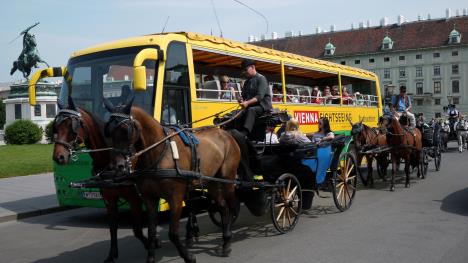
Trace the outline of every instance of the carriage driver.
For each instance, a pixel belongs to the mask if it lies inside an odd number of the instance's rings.
[[[412,107],[410,98],[406,93],[406,86],[400,86],[400,94],[393,98],[392,107],[393,114],[399,119],[405,112],[410,122],[409,126],[411,127],[415,127],[416,123],[415,117],[413,113],[410,112],[410,111]]]
[[[241,107],[246,110],[243,119],[244,121],[241,132],[246,136],[248,136],[252,130],[254,126],[256,118],[269,111],[272,109],[271,96],[267,79],[256,71],[255,62],[249,58],[242,61],[241,66],[247,79],[244,83],[241,96],[238,100]]]

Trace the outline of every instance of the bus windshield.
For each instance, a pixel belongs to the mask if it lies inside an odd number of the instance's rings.
[[[133,94],[135,96],[133,105],[139,106],[143,108],[152,115],[154,108],[154,96],[155,92],[154,87],[156,76],[155,66],[156,62],[148,60],[144,63],[147,69],[147,88],[145,92],[134,92],[132,88],[133,72],[133,62],[136,55],[139,51],[146,47],[134,47],[100,52],[73,58],[69,62],[67,68],[69,73],[72,77],[71,87],[63,80],[59,101],[64,105],[67,105],[69,90],[75,103],[75,105],[92,113],[96,117],[102,121],[107,121],[109,114],[105,108],[103,102],[103,98],[108,99],[115,106],[125,103]]]

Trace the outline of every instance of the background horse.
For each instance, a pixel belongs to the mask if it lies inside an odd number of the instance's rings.
[[[148,235],[149,239],[149,245],[147,261],[152,263],[155,259],[153,237],[156,232],[156,205],[154,201],[161,197],[168,201],[171,213],[169,234],[169,238],[176,247],[181,257],[187,262],[195,262],[195,258],[179,240],[179,225],[184,197],[191,187],[205,183],[205,182],[178,174],[174,171],[193,171],[192,152],[190,147],[186,147],[179,136],[171,137],[170,142],[165,138],[167,133],[175,132],[164,127],[141,108],[135,107],[130,112],[131,102],[123,107],[114,107],[106,100],[105,106],[112,114],[105,128],[106,134],[111,135],[114,147],[118,150],[114,153],[112,163],[118,176],[130,170],[128,159],[134,156],[132,152],[142,150],[158,142],[162,142],[138,157],[136,168],[136,184],[148,209],[149,217]],[[205,176],[214,177],[231,180],[235,180],[241,154],[239,147],[233,137],[226,131],[216,128],[207,128],[196,131],[198,141],[197,152],[199,163],[198,171]],[[209,194],[213,197],[219,207],[222,216],[223,244],[219,252],[224,256],[228,256],[231,250],[231,215],[235,210],[235,185],[230,183],[217,183],[208,181],[207,185]],[[161,171],[165,169],[171,169],[169,175],[162,175]]]
[[[365,185],[369,184],[370,187],[373,187],[374,182],[373,177],[373,159],[375,158],[377,162],[377,166],[385,181],[385,177],[388,164],[387,163],[387,158],[388,154],[385,152],[382,153],[364,154],[361,153],[363,152],[374,149],[378,147],[383,147],[387,146],[387,142],[386,135],[382,130],[378,129],[372,128],[362,123],[362,121],[358,122],[354,124],[349,120],[352,127],[351,132],[356,149],[358,164],[360,166],[364,156],[366,157],[368,173],[367,179],[362,181]]]
[[[76,108],[70,96],[67,110],[59,103],[60,110],[54,121],[54,131],[55,143],[53,153],[53,158],[56,163],[60,165],[68,164],[70,159],[71,151],[81,144],[84,143],[88,149],[100,149],[108,147],[102,132],[103,125],[94,119],[92,115],[84,110]],[[109,224],[111,239],[111,244],[109,254],[104,262],[114,262],[118,257],[117,231],[118,225],[118,202],[120,198],[127,200],[131,211],[133,223],[133,231],[136,238],[139,239],[147,248],[147,238],[143,235],[142,228],[142,201],[133,186],[123,186],[115,188],[104,188],[100,190],[103,197],[109,219]],[[110,161],[110,151],[90,152],[92,160],[92,172],[93,176],[106,169]]]
[[[467,149],[468,143],[468,123],[465,119],[461,119],[455,124],[455,128],[457,132],[458,146],[460,154],[462,152],[464,148]]]
[[[392,147],[391,153],[392,165],[392,174],[390,192],[395,190],[394,182],[398,164],[401,158],[405,161],[405,175],[406,173],[405,187],[410,187],[410,180],[409,176],[410,172],[410,165],[417,166],[418,172],[418,177],[423,176],[421,170],[421,159],[422,149],[421,132],[416,128],[408,128],[407,126],[403,127],[401,123],[409,124],[408,118],[404,115],[402,115],[399,122],[396,117],[392,117],[389,126],[389,132],[390,136],[387,144]]]

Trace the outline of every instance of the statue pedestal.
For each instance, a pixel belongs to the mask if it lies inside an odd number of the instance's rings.
[[[4,100],[6,113],[6,120],[5,127],[6,127],[15,121],[20,119],[33,121],[44,130],[46,125],[51,121],[53,121],[57,112],[57,98],[61,84],[53,83],[39,82],[37,85],[37,89],[36,98],[37,102],[36,106],[29,106],[28,83],[22,83],[9,85],[11,89],[8,98]],[[44,138],[42,142],[45,142]]]

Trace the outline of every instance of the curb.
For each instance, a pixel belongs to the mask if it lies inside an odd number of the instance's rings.
[[[50,214],[53,213],[65,211],[78,208],[80,207],[76,207],[66,206],[67,207],[55,206],[57,207],[53,207],[42,209],[31,211],[17,213],[3,216],[0,216],[0,223],[3,223],[11,221],[17,221],[23,219]]]

